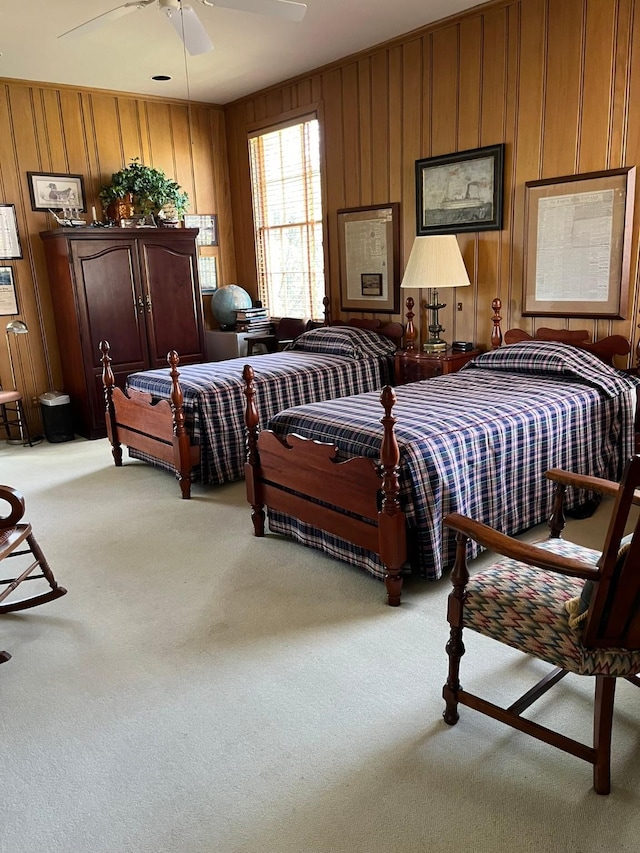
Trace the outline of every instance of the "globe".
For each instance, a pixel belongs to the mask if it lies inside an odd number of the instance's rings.
[[[249,293],[239,286],[235,284],[230,284],[217,289],[214,293],[211,300],[211,309],[214,316],[220,324],[222,328],[233,328],[236,324],[236,311],[252,307],[252,299]]]

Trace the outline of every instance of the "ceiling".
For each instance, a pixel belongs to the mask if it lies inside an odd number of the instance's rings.
[[[189,0],[214,44],[214,51],[196,56],[185,55],[181,40],[156,3],[138,10],[79,37],[60,40],[57,36],[121,4],[115,0],[0,0],[0,78],[14,78],[223,104],[360,51],[479,4],[477,0],[306,0],[308,8],[304,20],[298,23],[240,11],[202,5],[198,0]],[[152,75],[170,75],[171,81],[159,82],[151,80]]]

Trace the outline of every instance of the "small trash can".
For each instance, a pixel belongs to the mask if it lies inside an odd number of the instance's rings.
[[[58,443],[75,439],[73,424],[70,397],[62,392],[53,391],[41,394],[38,399],[40,403],[44,435],[49,443]]]

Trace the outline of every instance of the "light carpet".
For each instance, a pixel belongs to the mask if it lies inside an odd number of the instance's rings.
[[[27,499],[27,515],[60,583],[69,589],[64,598],[0,620],[0,646],[14,657],[0,668],[1,779],[0,850],[4,853],[388,853],[481,851],[590,853],[638,851],[640,827],[640,694],[631,684],[619,683],[615,721],[611,796],[599,797],[591,790],[591,766],[463,707],[456,728],[443,723],[441,689],[446,676],[446,599],[450,582],[409,581],[400,608],[386,607],[383,584],[368,575],[274,535],[254,540],[242,483],[193,490],[192,501],[182,501],[172,476],[130,459],[116,470],[106,441],[80,441],[24,448],[0,444],[0,481],[19,488]],[[461,673],[467,690],[490,690],[497,700],[518,695],[544,671],[539,663],[470,633]],[[590,738],[592,682],[570,675],[528,713],[537,720],[558,724],[570,735]],[[596,545],[610,506],[603,504],[591,520],[569,523],[571,538]]]

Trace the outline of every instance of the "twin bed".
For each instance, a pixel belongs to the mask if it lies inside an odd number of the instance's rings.
[[[242,372],[246,359],[235,359],[179,367],[178,353],[168,354],[169,368],[136,373],[128,376],[126,392],[116,387],[110,364],[109,344],[105,340],[101,344],[107,428],[115,464],[122,466],[122,446],[128,447],[130,456],[174,471],[179,481],[183,498],[189,498],[192,478],[210,484],[232,481],[243,477],[246,455],[246,441],[243,417],[244,391]],[[393,380],[394,355],[404,331],[400,324],[368,320],[355,320],[345,324],[331,324],[304,332],[285,352],[250,357],[260,395],[260,425],[265,426],[270,418],[279,411],[301,403],[319,401],[379,389]]]
[[[388,604],[399,605],[403,573],[412,572],[437,580],[455,559],[455,534],[441,524],[445,514],[459,511],[513,536],[548,518],[552,510],[552,486],[542,475],[550,468],[561,468],[617,481],[624,463],[634,450],[637,380],[611,366],[615,357],[629,354],[629,342],[617,335],[591,345],[571,334],[572,345],[552,340],[525,340],[527,334],[516,332],[505,335],[507,345],[483,354],[454,374],[385,390],[381,400],[376,392],[288,409],[275,415],[266,431],[257,429],[251,367],[244,371],[249,390],[246,419],[249,435],[249,455],[246,467],[247,490],[256,536],[264,535],[265,507],[270,531],[292,537],[386,580]],[[574,508],[587,500],[585,493],[573,493],[568,506]],[[469,557],[476,556],[478,546],[470,542]],[[550,333],[542,337],[562,337],[562,333]]]

